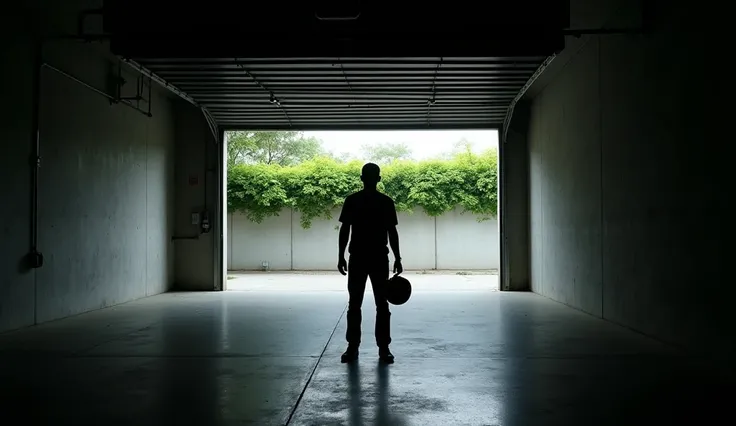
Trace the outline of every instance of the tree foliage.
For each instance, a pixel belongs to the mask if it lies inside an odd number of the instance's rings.
[[[330,151],[321,155],[323,156],[331,158],[339,163],[344,163],[356,160],[356,158],[349,152],[339,152]]]
[[[377,144],[367,144],[362,146],[362,150],[363,156],[367,161],[376,163],[381,165],[391,163],[398,160],[409,160],[412,156],[412,151],[405,143],[379,143]]]
[[[269,216],[276,216],[283,208],[292,208],[301,213],[303,227],[308,229],[315,218],[332,219],[331,211],[342,204],[346,196],[362,188],[359,177],[363,163],[359,161],[341,163],[330,157],[318,157],[294,166],[283,166],[276,164],[238,164],[228,170],[228,206],[231,211],[243,212],[250,220],[259,223]],[[459,153],[449,160],[431,160],[416,162],[398,160],[382,168],[382,179],[378,189],[393,198],[399,211],[411,212],[418,207],[431,216],[438,216],[455,208],[477,215],[479,220],[485,220],[497,214],[497,153],[493,149],[481,154],[474,154],[470,152]]]
[[[474,153],[475,149],[473,142],[469,141],[464,137],[454,143],[453,144],[451,150],[442,153],[436,156],[437,159],[447,160],[461,156]]]
[[[228,132],[227,152],[228,156],[228,166],[231,167],[237,164],[276,164],[284,166],[293,165],[315,158],[323,153],[321,140],[311,137],[306,137],[302,132],[290,131],[273,131],[265,132],[243,131]]]

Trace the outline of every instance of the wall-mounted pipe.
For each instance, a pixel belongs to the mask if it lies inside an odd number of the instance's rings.
[[[175,236],[171,237],[171,241],[190,240],[199,240],[201,236],[197,235],[195,236]]]
[[[38,249],[38,200],[40,157],[40,121],[41,71],[43,63],[42,54],[42,50],[43,46],[41,42],[36,42],[35,51],[32,88],[33,94],[32,126],[31,141],[31,155],[30,159],[31,179],[31,218],[30,247],[27,259],[27,263],[29,267],[35,269],[43,266],[43,256]]]
[[[168,82],[133,60],[128,58],[120,58],[121,61],[139,73],[149,78],[163,87],[186,101],[199,108],[203,107],[195,101],[195,100],[185,93],[169,83]]]
[[[150,118],[152,115],[150,111],[146,111],[139,108],[135,105],[128,101],[123,99],[119,99],[83,81],[76,77],[53,66],[47,63],[43,63],[42,67],[45,67],[67,78],[92,91],[108,99],[112,103],[116,104],[119,103],[129,107],[142,114]]]
[[[216,144],[219,139],[219,135],[220,131],[219,127],[209,111],[197,102],[190,96],[132,59],[116,56],[116,58],[126,64],[140,74],[147,77],[167,90],[200,109],[204,115]],[[94,41],[104,42],[110,40],[111,34],[89,34],[85,32],[85,27],[86,19],[90,16],[104,16],[104,9],[97,8],[85,10],[79,13],[77,20],[77,34],[73,35],[60,35],[52,38],[63,40],[76,40],[88,43]],[[149,104],[151,101],[150,90],[151,88],[149,85]]]
[[[119,58],[121,60],[133,69],[143,75],[148,77],[155,82],[167,90],[201,110],[207,122],[216,144],[219,139],[219,129],[211,114],[207,108],[200,104],[190,96],[151,71],[130,58]]]

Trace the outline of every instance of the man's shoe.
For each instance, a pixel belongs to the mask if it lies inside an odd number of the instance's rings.
[[[380,361],[386,363],[390,364],[394,363],[394,356],[390,351],[388,348],[383,348],[379,349],[379,357]]]
[[[354,361],[358,359],[359,353],[358,347],[356,346],[349,345],[346,351],[342,354],[341,358],[341,362],[344,363],[349,363]]]

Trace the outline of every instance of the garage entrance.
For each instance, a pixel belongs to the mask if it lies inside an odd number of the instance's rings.
[[[544,60],[543,56],[492,57],[362,58],[320,58],[280,59],[268,58],[226,59],[136,58],[136,62],[166,83],[178,88],[200,106],[213,124],[213,129],[223,129],[222,145],[227,145],[226,138],[233,136],[240,139],[269,131],[311,134],[320,130],[331,130],[333,141],[336,132],[365,131],[380,129],[400,135],[413,135],[414,139],[431,134],[444,135],[444,152],[436,152],[440,156],[471,149],[462,131],[477,135],[485,132],[497,148],[500,128],[515,98]],[[229,281],[227,270],[233,266],[233,242],[224,231],[229,223],[233,229],[233,216],[227,213],[227,200],[218,202],[224,227],[215,223],[216,233],[222,235],[221,246],[216,247],[221,273],[215,280],[218,289],[226,288]],[[280,250],[277,259],[251,259],[235,269],[284,269],[283,263],[288,261],[290,269],[327,269],[322,262],[319,267],[299,266],[300,258]],[[484,199],[475,204],[472,200],[461,201],[463,191],[450,191],[447,198],[456,197],[460,211],[469,210],[498,217],[498,189],[494,200]],[[459,260],[444,262],[435,252],[432,261],[417,261],[412,269],[425,270],[451,269],[458,270],[469,269]],[[499,244],[494,250],[492,242],[484,250],[499,258],[498,262],[472,269],[500,269],[501,240],[495,237]],[[437,210],[437,203],[448,203],[434,194],[425,202],[427,210]],[[227,166],[218,169],[223,185],[217,193],[226,193]],[[270,200],[264,216],[255,219],[273,219],[275,200]],[[223,166],[227,163],[228,149],[221,146],[218,150]],[[330,158],[339,162],[345,152],[334,149]],[[476,177],[476,184],[485,185],[483,176]],[[498,188],[498,169],[492,184]],[[289,249],[295,241],[289,236]],[[416,146],[417,153],[427,149]],[[496,202],[490,210],[486,204]],[[498,150],[494,158],[498,166]],[[435,185],[427,180],[424,185]],[[459,252],[451,250],[448,256]]]
[[[392,198],[397,211],[401,249],[405,271],[416,276],[415,281],[423,281],[425,275],[443,276],[448,288],[463,287],[471,281],[497,290],[500,261],[498,230],[498,132],[482,130],[445,130],[441,131],[353,131],[304,132],[284,131],[269,132],[247,131],[226,132],[227,156],[227,210],[226,233],[227,289],[243,290],[261,286],[265,275],[277,275],[284,272],[319,274],[336,288],[344,289],[344,283],[336,271],[338,237],[342,204],[346,196],[361,189],[360,170],[365,162],[374,162],[382,168],[382,179],[377,188]],[[298,287],[304,289],[311,280]]]
[[[110,0],[105,9],[105,30],[112,34],[111,49],[153,75],[163,86],[176,89],[179,95],[203,111],[215,136],[220,164],[224,156],[224,132],[231,130],[288,130],[293,131],[503,129],[516,101],[547,57],[564,48],[564,28],[570,23],[567,1],[540,2],[531,1],[493,2],[493,23],[489,26],[489,15],[469,0],[447,11],[433,8],[398,8],[386,2],[307,3],[286,9],[264,4],[248,6],[249,25],[240,25],[238,6],[220,3],[208,9],[180,7],[138,15],[129,3]],[[226,277],[226,240],[222,225],[226,222],[224,188],[221,184],[215,192],[223,197],[217,201],[214,224],[216,275],[212,286],[221,290]],[[507,262],[504,233],[507,223],[500,221],[501,260]],[[217,169],[217,182],[223,182],[225,170]],[[272,22],[279,22],[279,31],[273,32]],[[511,289],[506,278],[503,288]]]

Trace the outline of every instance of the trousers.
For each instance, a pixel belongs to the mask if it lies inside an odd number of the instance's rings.
[[[348,263],[348,285],[349,299],[347,315],[347,326],[346,339],[350,345],[361,345],[362,307],[367,281],[369,277],[372,285],[376,309],[375,334],[376,344],[380,347],[386,347],[391,343],[390,326],[390,310],[385,294],[386,283],[389,277],[389,260],[387,254],[375,255],[357,255],[351,254]]]

